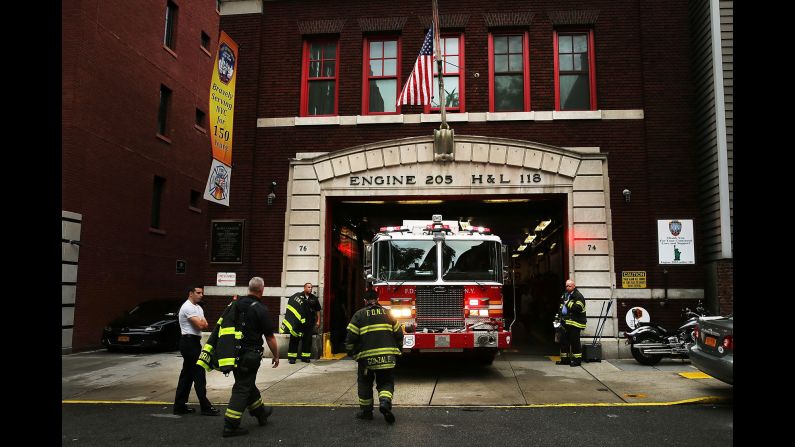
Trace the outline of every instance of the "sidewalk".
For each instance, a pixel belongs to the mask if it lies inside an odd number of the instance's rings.
[[[554,357],[513,352],[507,352],[499,356],[491,366],[475,366],[463,361],[455,362],[417,361],[396,368],[396,389],[394,401],[395,406],[519,406],[580,405],[662,405],[692,402],[732,402],[734,387],[712,378],[689,378],[685,376],[704,377],[688,361],[667,359],[654,367],[639,365],[633,359],[605,360],[576,367],[554,365]],[[183,359],[178,352],[134,354],[109,353],[102,350],[62,356],[62,399],[65,403],[106,401],[171,405]],[[332,360],[314,360],[309,364],[299,362],[290,366],[285,358],[275,370],[266,357],[259,371],[257,385],[262,392],[263,401],[271,405],[298,406],[356,406],[356,363],[348,358]],[[215,371],[207,374],[207,397],[216,405],[227,405],[234,378]],[[192,390],[190,400],[195,405],[196,397]]]

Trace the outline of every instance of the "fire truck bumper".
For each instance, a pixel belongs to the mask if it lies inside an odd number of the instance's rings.
[[[403,347],[403,351],[406,352],[413,350],[443,352],[462,352],[465,350],[471,350],[479,348],[494,348],[503,349],[511,347],[511,332],[507,331],[468,331],[470,332],[452,333],[412,333],[404,335]]]

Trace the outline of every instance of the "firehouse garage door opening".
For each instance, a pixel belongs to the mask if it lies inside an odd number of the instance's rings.
[[[489,227],[492,234],[499,236],[508,249],[510,264],[506,266],[507,275],[503,291],[503,309],[506,326],[512,323],[513,346],[522,352],[546,354],[554,353],[552,321],[557,310],[567,268],[567,250],[565,234],[567,222],[565,193],[493,199],[484,199],[440,197],[431,199],[383,198],[328,198],[330,248],[326,274],[326,286],[330,292],[330,323],[332,351],[336,353],[344,352],[344,341],[347,325],[354,312],[363,306],[362,298],[366,285],[364,277],[364,257],[365,243],[370,243],[381,227],[401,225],[404,220],[425,220],[430,222],[433,214],[441,214],[444,221],[457,221],[465,225]]]

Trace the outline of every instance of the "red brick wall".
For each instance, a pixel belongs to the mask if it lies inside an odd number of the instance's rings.
[[[717,298],[720,315],[727,315],[733,313],[733,260],[725,260],[717,261],[717,279],[716,283],[717,289]]]
[[[488,112],[487,30],[482,15],[486,12],[530,11],[535,14],[530,30],[531,110],[554,110],[552,27],[546,10],[599,9],[598,20],[594,26],[598,109],[644,109],[645,120],[453,123],[457,135],[479,135],[515,138],[562,146],[599,146],[608,157],[616,270],[647,270],[649,288],[664,288],[663,268],[657,265],[657,218],[697,218],[695,171],[693,167],[692,98],[688,64],[687,2],[683,0],[656,3],[599,1],[508,1],[492,3],[471,0],[439,1],[440,13],[466,13],[470,17],[465,29],[466,55],[466,107],[469,112]],[[281,286],[286,183],[290,158],[297,152],[335,151],[366,143],[418,135],[429,135],[439,124],[280,127],[256,129],[256,118],[297,116],[299,112],[302,38],[297,23],[304,20],[347,19],[340,35],[339,115],[361,114],[362,33],[358,26],[357,17],[408,16],[402,32],[402,83],[412,68],[424,33],[416,15],[430,15],[429,2],[417,0],[397,2],[339,0],[331,3],[317,0],[300,2],[265,2],[263,15],[223,16],[221,27],[242,45],[235,116],[235,185],[231,208],[211,208],[211,218],[249,218],[246,264],[235,270],[242,278],[260,274],[269,286]],[[702,266],[668,266],[668,288],[703,288]],[[272,206],[265,205],[270,181],[278,181],[277,198]],[[212,284],[217,267],[208,266],[205,281]],[[632,189],[632,201],[625,204],[621,190]],[[420,107],[405,107],[403,113],[419,113]]]
[[[208,114],[208,94],[213,58],[199,48],[201,31],[211,36],[210,53],[216,52],[219,18],[213,2],[173,1],[179,8],[174,58],[162,45],[166,1],[108,2],[70,0],[63,3],[63,85],[62,208],[83,215],[75,310],[73,350],[98,347],[102,328],[109,320],[143,300],[160,297],[187,297],[187,287],[201,284],[207,256],[206,243],[208,236],[208,207],[202,199],[199,204],[201,214],[188,209],[191,189],[202,192],[209,170],[211,155],[208,135],[194,128],[196,107]],[[173,91],[169,125],[171,145],[156,138],[159,91],[162,83]],[[156,174],[167,179],[161,209],[161,226],[167,233],[163,235],[149,232],[153,179]],[[175,274],[175,259],[187,260],[187,274]]]

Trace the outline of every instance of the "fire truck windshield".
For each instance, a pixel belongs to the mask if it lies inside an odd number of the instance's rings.
[[[431,240],[393,240],[379,242],[374,245],[373,259],[375,271],[379,280],[412,280],[435,281],[437,267],[436,244]]]
[[[442,262],[443,280],[453,281],[458,280],[474,280],[499,281],[501,273],[499,264],[500,260],[500,250],[496,241],[469,241],[447,240],[442,242]]]

